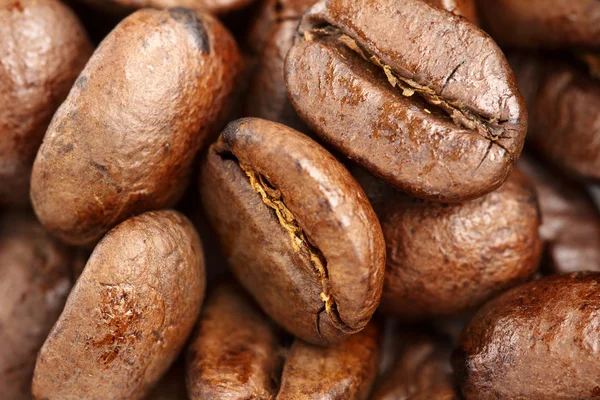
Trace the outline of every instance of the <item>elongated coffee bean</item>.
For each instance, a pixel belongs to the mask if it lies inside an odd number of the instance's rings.
[[[373,320],[359,333],[350,337],[339,343],[328,347],[315,346],[297,339],[292,346],[286,360],[281,379],[281,387],[277,397],[278,400],[299,399],[366,400],[370,392],[377,373],[380,352],[381,334],[381,326],[377,321]]]
[[[304,16],[298,30],[299,36],[286,61],[286,82],[291,102],[308,125],[334,147],[392,185],[415,196],[449,202],[461,201],[478,197],[497,189],[507,178],[522,149],[526,130],[526,110],[505,57],[490,37],[466,20],[419,0],[327,0],[314,5]]]
[[[466,400],[527,399],[562,400],[600,399],[600,328],[600,273],[576,273],[568,275],[547,277],[513,289],[490,302],[477,313],[462,333],[458,348],[453,357],[453,366]]]
[[[294,335],[312,343],[321,344],[336,342],[361,330],[370,319],[380,300],[385,260],[385,248],[382,232],[374,212],[361,188],[344,167],[329,153],[309,138],[285,126],[264,120],[248,118],[235,121],[229,125],[209,151],[201,173],[200,184],[201,196],[236,277],[273,319]]]
[[[169,367],[186,341],[200,310],[205,288],[204,263],[200,240],[191,223],[181,214],[167,210],[147,213],[128,219],[110,231],[96,247],[70,295],[62,313],[39,353],[33,379],[33,393],[36,400],[69,400],[92,399],[130,400],[143,398]]]
[[[65,101],[55,115],[49,127],[33,167],[31,195],[36,215],[49,231],[68,243],[80,245],[92,245],[112,227],[133,214],[168,207],[176,202],[185,188],[195,154],[213,132],[217,132],[232,102],[232,95],[240,65],[240,56],[233,38],[219,22],[208,14],[197,14],[190,10],[177,8],[163,11],[147,9],[138,11],[122,21],[98,47]]]
[[[385,313],[411,320],[425,320],[430,318],[456,316],[476,308],[492,297],[530,278],[538,268],[542,249],[542,242],[538,233],[540,218],[535,189],[530,180],[515,169],[508,180],[496,191],[481,198],[458,204],[446,204],[412,198],[368,176],[358,176],[372,202],[380,220],[384,234],[388,253],[383,294],[380,307]]]
[[[198,323],[198,331],[187,352],[186,375],[189,398],[193,400],[219,400],[272,399],[275,394],[283,360],[279,351],[281,343],[274,326],[237,284],[226,282],[217,287],[209,296]]]

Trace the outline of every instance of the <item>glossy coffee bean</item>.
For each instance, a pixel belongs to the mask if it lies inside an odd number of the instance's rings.
[[[535,190],[530,180],[516,169],[500,189],[481,198],[459,204],[444,204],[413,198],[401,193],[369,176],[358,176],[373,204],[381,223],[387,245],[387,261],[381,307],[383,312],[408,320],[425,320],[436,317],[446,317],[459,315],[475,308],[493,296],[530,278],[538,268],[543,244],[538,233],[540,219]]]
[[[327,151],[307,137],[285,126],[264,120],[247,118],[232,122],[210,149],[201,170],[200,185],[201,197],[235,276],[272,318],[295,336],[317,345],[336,342],[363,329],[371,317],[380,300],[385,260],[385,247],[380,226],[364,192],[344,167]]]
[[[381,335],[381,325],[375,321],[370,322],[362,331],[332,346],[324,347],[314,345],[295,339],[290,349],[285,347],[279,331],[237,284],[227,282],[219,285],[209,297],[198,325],[198,331],[187,353],[187,382],[190,399],[226,399],[231,400],[264,399],[295,400],[316,398],[320,399],[359,400],[367,398],[377,373]]]
[[[546,168],[529,157],[522,157],[519,161],[519,167],[534,183],[538,196],[542,218],[542,224],[540,228],[540,235],[544,243],[544,265],[550,272],[559,273],[567,273],[581,271],[600,271],[600,215],[593,202],[583,188],[552,169]]]
[[[496,189],[506,180],[521,152],[526,131],[526,110],[505,57],[490,37],[463,18],[431,6],[420,0],[331,0],[318,3],[305,14],[299,27],[299,36],[286,61],[286,82],[291,102],[305,122],[328,143],[390,184],[415,196],[447,202],[456,202],[479,197]]]
[[[281,341],[278,333],[274,326],[237,284],[230,282],[224,282],[214,289],[207,300],[198,323],[196,334],[187,351],[186,369],[188,393],[191,400],[217,399],[239,400],[250,399],[268,399],[275,396],[283,359],[280,354]]]
[[[297,339],[292,346],[286,359],[281,379],[281,387],[277,397],[278,400],[314,399],[347,400],[366,400],[372,388],[377,372],[380,352],[381,334],[381,327],[379,323],[373,320],[360,332],[334,345],[326,347],[312,345]]]
[[[599,398],[600,356],[600,273],[575,273],[568,275],[547,277],[516,288],[496,298],[481,309],[467,326],[461,336],[458,349],[453,356],[453,366],[466,400],[519,399],[570,400]]]
[[[600,180],[600,141],[596,139],[600,134],[600,80],[592,77],[586,68],[575,64],[572,60],[564,60],[536,57],[523,54],[519,54],[509,57],[515,71],[521,92],[526,100],[530,117],[529,121],[528,142],[547,159],[571,174],[585,180]]]
[[[536,48],[568,48],[572,47],[587,48],[600,48],[600,2],[594,0],[478,0],[479,9],[485,28],[500,44],[513,47]]]
[[[428,400],[445,400],[458,399],[451,368],[450,360],[453,344],[449,337],[430,329],[401,330],[394,338],[399,344],[395,362],[382,378],[370,399],[375,400],[419,399]]]

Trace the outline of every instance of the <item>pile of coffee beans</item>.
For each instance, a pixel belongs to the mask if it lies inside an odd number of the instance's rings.
[[[589,0],[0,0],[0,398],[4,400],[301,400],[305,399],[376,400],[600,400],[600,200],[600,97],[600,1]]]

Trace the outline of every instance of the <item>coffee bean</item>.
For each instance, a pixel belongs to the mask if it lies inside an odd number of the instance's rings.
[[[371,200],[381,222],[387,248],[387,261],[381,307],[382,311],[405,320],[426,320],[436,317],[451,317],[473,310],[492,297],[529,279],[538,268],[542,249],[542,242],[538,233],[540,218],[535,190],[531,182],[519,170],[515,170],[500,189],[481,198],[459,204],[446,204],[412,198],[363,174],[359,179]]]
[[[283,125],[258,119],[249,119],[234,121],[225,129],[217,143],[211,146],[201,171],[200,186],[202,199],[230,263],[233,273],[269,315],[291,333],[311,343],[322,344],[336,342],[363,329],[378,305],[383,281],[385,250],[381,228],[363,191],[345,168],[329,153],[309,138]]]
[[[290,50],[286,63],[286,81],[291,102],[308,125],[332,146],[392,185],[415,196],[442,201],[462,201],[478,197],[497,189],[507,178],[522,149],[526,128],[526,109],[516,87],[512,73],[501,51],[485,33],[463,19],[418,0],[385,1],[365,0],[331,0],[318,3],[305,14],[299,27],[298,43]]]

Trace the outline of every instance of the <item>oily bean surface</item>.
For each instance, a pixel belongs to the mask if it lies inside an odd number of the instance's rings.
[[[90,399],[142,399],[169,367],[186,341],[200,310],[205,288],[204,263],[200,240],[191,223],[182,215],[175,211],[165,210],[145,213],[127,220],[111,230],[95,248],[83,272],[72,290],[62,313],[39,353],[33,380],[33,392],[35,399],[61,400]]]
[[[475,0],[425,0],[430,4],[439,7],[456,15],[462,16],[468,20],[475,25],[479,25],[479,22]]]
[[[71,270],[73,255],[71,250],[48,234],[33,216],[14,212],[0,215],[0,392],[2,398],[13,400],[31,400],[31,381],[35,364],[36,355],[61,312],[72,285]]]
[[[92,51],[91,45],[84,29],[73,12],[58,0],[0,0],[0,110],[0,205],[26,207],[30,204],[29,193],[31,170],[34,159],[53,114],[67,95],[74,81],[83,68]]]
[[[530,278],[538,268],[542,250],[542,242],[539,236],[540,217],[535,189],[531,181],[518,170],[514,170],[510,177],[500,189],[481,198],[460,204],[444,204],[413,198],[405,195],[363,173],[358,176],[372,202],[381,222],[387,248],[387,261],[384,286],[380,308],[385,313],[412,320],[426,320],[430,318],[456,316],[476,308],[493,296]]]
[[[81,0],[92,7],[112,14],[123,15],[144,8],[165,9],[181,7],[187,8],[199,12],[207,12],[216,16],[223,16],[248,6],[256,0]]]
[[[479,197],[496,189],[506,180],[522,149],[527,126],[527,113],[504,55],[489,36],[464,19],[419,0],[384,1],[366,0],[331,0],[318,3],[305,14],[299,27],[299,36],[286,61],[286,82],[291,102],[303,120],[328,143],[382,179],[402,190],[416,196],[439,201],[456,202]]]
[[[600,370],[599,357],[600,327],[600,273],[575,273],[567,275],[547,277],[513,289],[496,298],[480,309],[462,333],[458,349],[453,355],[453,366],[466,400],[509,399],[594,399],[600,396],[599,380]]]
[[[288,331],[310,343],[323,344],[335,342],[359,331],[366,325],[379,303],[385,259],[385,249],[379,223],[362,189],[343,166],[329,153],[309,138],[285,126],[264,120],[248,118],[232,122],[222,134],[218,142],[211,147],[201,169],[200,186],[202,200],[226,254],[234,274],[268,314]]]
[[[81,245],[93,245],[106,231],[132,214],[167,207],[177,201],[185,188],[195,154],[221,122],[229,108],[240,61],[236,43],[220,23],[208,14],[197,14],[187,9],[175,8],[167,11],[141,10],[124,19],[99,46],[53,119],[38,154],[33,168],[31,196],[37,216],[47,229],[66,242]]]

